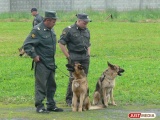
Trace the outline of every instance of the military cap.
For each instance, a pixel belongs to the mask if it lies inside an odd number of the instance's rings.
[[[78,13],[80,14],[76,14],[77,18],[87,22],[91,22],[93,20],[89,19],[89,17],[87,14],[83,13]]]
[[[37,8],[33,8],[32,7],[31,12],[36,11],[37,11]]]
[[[56,12],[54,11],[45,11],[45,18],[49,18],[56,19],[59,17],[56,16]]]

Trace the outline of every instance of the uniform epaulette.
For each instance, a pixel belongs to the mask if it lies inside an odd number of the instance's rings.
[[[37,26],[37,30],[40,30],[39,26],[38,28]]]
[[[71,26],[68,26],[68,28],[71,28]]]

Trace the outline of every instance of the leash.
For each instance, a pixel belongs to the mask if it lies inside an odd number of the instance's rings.
[[[59,70],[60,71],[65,75],[68,77],[71,77],[65,73],[60,69],[57,67]]]
[[[33,59],[32,61],[31,70],[33,70],[35,65],[35,63]]]
[[[70,78],[75,78],[73,77],[72,77],[65,73],[63,71],[57,67],[57,69],[59,69],[59,71],[65,75],[66,76]]]
[[[63,71],[56,66],[56,69],[59,69],[60,73],[61,72],[66,76],[70,78],[75,78],[73,77],[72,77],[63,72]],[[35,69],[34,68],[35,62],[33,60],[32,63],[31,70]]]
[[[73,77],[72,77],[63,72],[63,71],[56,66],[55,65],[55,69],[60,69],[58,70],[66,76],[70,78],[75,78]],[[31,70],[33,70],[35,65],[35,63],[33,59],[32,61]],[[41,62],[43,63],[42,60]],[[44,65],[45,65],[45,64],[44,63]],[[47,66],[47,68],[48,68],[48,67]]]

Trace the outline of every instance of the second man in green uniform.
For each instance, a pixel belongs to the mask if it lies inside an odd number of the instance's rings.
[[[77,20],[73,25],[66,27],[63,31],[59,41],[59,45],[66,58],[67,58],[69,63],[74,64],[75,62],[79,62],[81,64],[85,67],[85,71],[86,75],[88,74],[90,59],[90,44],[91,46],[90,39],[90,32],[87,27],[87,24],[92,21],[90,20],[88,15],[84,13],[76,14]],[[72,86],[72,82],[73,78],[69,78],[69,82],[67,91],[66,96],[66,104],[67,102],[68,106],[71,106],[72,102],[72,97],[73,95],[71,87]],[[71,72],[70,75],[71,77]]]

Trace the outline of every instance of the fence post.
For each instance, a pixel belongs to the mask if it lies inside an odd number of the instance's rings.
[[[71,12],[74,8],[73,7],[73,0],[70,0],[70,10]]]
[[[143,5],[143,0],[140,0],[139,5],[139,10],[141,10]]]
[[[11,0],[9,0],[9,12],[11,12]]]
[[[38,7],[41,8],[42,8],[42,0],[39,0],[39,4]]]

